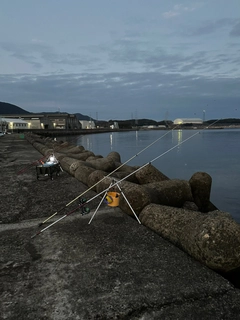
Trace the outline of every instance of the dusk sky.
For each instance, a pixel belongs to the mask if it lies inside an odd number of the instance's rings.
[[[159,121],[180,118],[202,118],[205,114],[205,119],[240,118],[240,0],[181,0],[71,0],[1,0],[0,11],[0,101],[14,104],[30,112],[55,112],[82,113],[98,120],[147,118]]]

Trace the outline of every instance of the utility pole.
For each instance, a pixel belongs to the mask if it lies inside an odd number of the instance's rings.
[[[138,118],[137,109],[135,112],[135,124],[137,127],[138,123]]]

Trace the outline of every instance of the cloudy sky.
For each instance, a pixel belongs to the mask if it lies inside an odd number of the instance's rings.
[[[98,120],[147,118],[157,120],[173,120],[179,117],[192,117],[209,119],[230,118],[240,118],[240,0],[61,0],[1,0],[0,9],[0,101],[12,103],[30,112],[52,112],[59,111],[71,113],[82,113]]]

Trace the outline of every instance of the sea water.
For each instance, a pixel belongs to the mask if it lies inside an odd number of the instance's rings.
[[[84,146],[85,149],[91,151],[96,155],[107,156],[110,152],[115,151],[120,154],[122,163],[127,162],[128,165],[135,165],[142,166],[147,163],[151,162],[154,166],[171,179],[182,179],[189,180],[195,172],[207,172],[212,178],[211,201],[219,210],[229,212],[236,221],[240,224],[240,198],[239,194],[240,186],[240,129],[207,129],[203,130],[145,130],[122,132],[114,132],[84,135],[76,137],[71,137],[72,143]]]

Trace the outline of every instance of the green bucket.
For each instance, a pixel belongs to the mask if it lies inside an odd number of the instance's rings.
[[[19,134],[19,138],[22,139],[24,139],[24,134]]]

